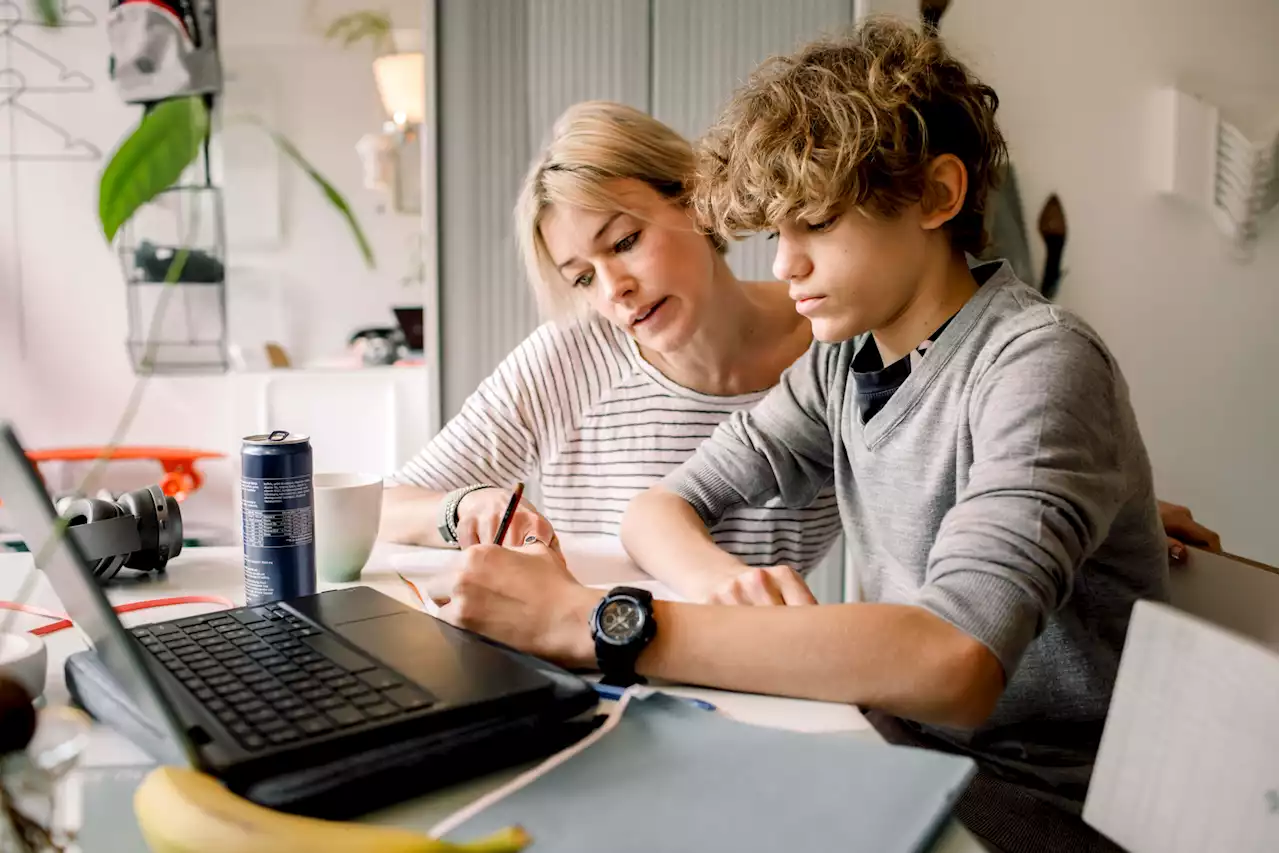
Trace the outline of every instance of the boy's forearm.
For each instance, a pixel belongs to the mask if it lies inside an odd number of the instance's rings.
[[[384,489],[379,537],[384,541],[407,545],[442,548],[453,547],[442,540],[437,527],[441,503],[446,493],[407,485],[401,485]]]
[[[852,604],[805,607],[740,607],[697,605],[655,601],[656,637],[637,662],[640,674],[665,680],[731,690],[864,705],[918,721],[967,728],[978,726],[989,716],[1004,687],[1003,670],[994,654],[978,641],[924,609],[907,605]]]
[[[686,598],[700,602],[722,583],[745,569],[745,565],[715,544],[698,514],[689,503],[679,496],[659,486],[643,492],[631,501],[623,517],[621,532],[624,547],[639,567]]]

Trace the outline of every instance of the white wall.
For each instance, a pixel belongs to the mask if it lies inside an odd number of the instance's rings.
[[[939,31],[1002,98],[998,117],[1009,141],[1030,230],[1048,193],[1057,192],[1065,205],[1069,231],[1059,301],[1080,313],[1103,334],[1126,373],[1162,497],[1190,505],[1196,516],[1220,531],[1226,549],[1273,564],[1277,563],[1277,312],[1277,221],[1274,211],[1266,220],[1252,260],[1235,261],[1205,213],[1153,195],[1145,180],[1151,152],[1148,113],[1150,96],[1161,86],[1176,84],[1221,107],[1227,118],[1249,130],[1274,126],[1277,108],[1277,4],[1272,0],[1143,0],[1028,3],[1017,0],[963,0],[952,4]],[[910,15],[915,4],[892,0],[871,0],[870,10]],[[1044,246],[1033,236],[1037,267]]]
[[[421,304],[421,289],[399,284],[411,265],[412,246],[421,228],[419,215],[392,211],[381,194],[362,188],[361,166],[354,147],[362,135],[378,131],[386,117],[377,93],[372,70],[373,48],[365,41],[345,49],[322,38],[326,23],[341,14],[369,7],[359,0],[327,0],[321,4],[297,0],[273,0],[268,4],[225,0],[221,4],[222,62],[230,79],[223,105],[224,119],[256,112],[297,144],[310,162],[345,194],[373,246],[377,269],[367,269],[347,228],[312,183],[291,164],[278,157],[283,234],[276,244],[233,246],[230,261],[240,274],[241,302],[231,306],[249,345],[252,331],[276,325],[295,364],[340,356],[350,333],[361,327],[393,325],[392,304]],[[268,175],[236,170],[228,164],[228,216],[272,195],[248,190]],[[420,28],[422,0],[389,0],[376,5],[391,16],[396,27]],[[284,304],[288,310],[254,328],[258,307]],[[229,125],[243,143],[260,137],[256,129]]]
[[[96,26],[53,32],[20,26],[20,36],[92,79],[95,89],[86,93],[26,93],[21,102],[103,151],[98,162],[0,162],[0,342],[0,417],[12,418],[30,445],[100,444],[107,440],[135,381],[123,345],[126,336],[125,289],[117,262],[102,236],[96,220],[97,179],[112,149],[136,122],[140,110],[121,103],[106,77],[108,49],[101,19]],[[319,33],[325,19],[364,4],[275,0],[269,4],[224,0],[221,5],[223,44],[233,62],[247,56],[276,69],[279,126],[347,196],[365,226],[381,265],[376,272],[366,271],[344,227],[313,187],[287,165],[281,167],[283,239],[277,248],[231,255],[232,305],[238,281],[282,288],[284,316],[300,357],[334,355],[357,325],[394,322],[388,306],[401,301],[420,302],[421,294],[400,288],[409,235],[419,227],[417,217],[379,213],[379,198],[361,188],[359,163],[353,147],[360,134],[377,129],[381,117],[368,54],[324,44]],[[238,438],[231,411],[231,377],[153,378],[127,441],[134,444],[169,444],[225,449]],[[204,464],[209,480],[185,513],[217,526],[231,524],[236,459]],[[393,14],[398,25],[418,27],[420,0],[378,4]],[[118,486],[128,487],[156,477],[149,466],[117,466]],[[7,143],[7,122],[0,122],[0,154]],[[313,7],[320,21],[303,17]]]

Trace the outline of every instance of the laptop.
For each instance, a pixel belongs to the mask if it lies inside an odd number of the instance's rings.
[[[218,778],[244,797],[275,809],[334,818],[355,816],[457,781],[543,757],[585,735],[594,725],[595,692],[586,682],[559,668],[449,625],[365,586],[331,591],[256,607],[243,607],[130,628],[123,627],[71,536],[52,540],[58,515],[11,426],[0,421],[0,499],[75,624],[93,648],[69,657],[65,671],[72,698],[99,720],[119,729],[161,763],[192,766]]]

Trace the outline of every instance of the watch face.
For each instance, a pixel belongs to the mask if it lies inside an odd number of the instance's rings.
[[[640,636],[645,622],[645,613],[637,601],[629,597],[619,597],[606,603],[600,613],[599,620],[600,632],[606,641],[618,645],[625,645]]]

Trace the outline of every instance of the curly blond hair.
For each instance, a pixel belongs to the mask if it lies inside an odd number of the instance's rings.
[[[692,199],[701,225],[729,238],[768,229],[794,217],[814,224],[852,207],[887,218],[930,193],[927,168],[933,157],[954,154],[967,169],[968,189],[962,209],[948,224],[952,245],[976,255],[985,245],[984,214],[987,197],[1001,171],[1008,149],[994,118],[999,101],[993,89],[979,81],[938,39],[895,19],[878,17],[865,20],[845,37],[814,41],[793,54],[768,58],[739,89],[697,148],[697,176]]]

